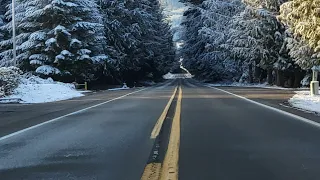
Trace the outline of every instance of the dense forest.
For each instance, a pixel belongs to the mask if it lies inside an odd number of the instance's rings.
[[[184,66],[199,78],[208,81],[227,81],[236,82],[259,83],[268,82],[266,83],[287,87],[297,87],[301,85],[307,85],[310,78],[311,67],[320,65],[320,4],[319,0],[295,0],[291,1],[281,0],[207,0],[203,1],[195,0],[183,0],[189,3],[191,7],[184,14],[184,18],[183,25],[185,29],[184,38],[185,45],[181,51],[184,61]]]
[[[211,82],[220,81],[273,84],[286,87],[296,87],[308,84],[312,67],[320,64],[320,0],[180,0],[191,7],[184,13],[182,40],[185,44],[177,53],[172,40],[172,33],[169,26],[165,21],[161,6],[158,0],[115,0],[111,1],[91,0],[18,0],[15,8],[16,14],[17,41],[17,66],[25,72],[29,72],[44,77],[52,77],[57,80],[67,82],[80,81],[88,81],[108,83],[120,83],[125,82],[132,83],[140,80],[160,78],[163,74],[171,70],[178,72],[178,59],[183,58],[184,66],[198,78]],[[11,0],[0,0],[0,67],[14,65],[13,59],[12,36]]]
[[[25,72],[29,72],[44,77],[52,77],[57,80],[67,82],[96,81],[110,83],[132,82],[145,79],[157,79],[170,70],[174,59],[175,51],[169,26],[164,20],[161,7],[158,0],[117,0],[109,1],[87,0],[18,0],[15,9],[16,14],[17,44],[17,66]],[[5,0],[0,0],[0,67],[14,65],[13,59],[12,36],[12,9],[11,1]]]

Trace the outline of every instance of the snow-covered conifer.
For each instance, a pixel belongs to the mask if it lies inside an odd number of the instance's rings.
[[[300,37],[304,41],[316,52],[320,52],[320,33],[319,29],[320,25],[320,2],[317,0],[292,0],[281,5],[279,19],[283,22],[287,24],[290,29],[296,37]]]
[[[183,23],[186,29],[185,32],[185,44],[182,52],[184,53],[185,65],[191,72],[203,77],[213,80],[220,80],[231,79],[239,73],[238,64],[234,61],[229,52],[223,44],[225,44],[228,37],[229,24],[231,21],[233,16],[240,12],[244,8],[240,1],[232,0],[227,1],[213,0],[206,0],[201,5],[201,6],[190,9],[185,13],[185,19]]]
[[[102,18],[94,1],[88,0],[54,0],[50,1],[44,0],[24,0],[18,4],[16,8],[18,56],[17,57],[19,65],[24,69],[29,70],[34,70],[41,66],[57,68],[61,71],[51,71],[52,73],[59,72],[70,72],[74,76],[83,79],[90,80],[93,75],[84,73],[87,69],[91,69],[95,68],[95,62],[91,60],[96,56],[100,56],[104,55],[104,47],[106,43],[104,35],[104,31],[102,23]],[[12,50],[10,48],[0,54],[2,58],[8,60],[12,59]],[[12,44],[11,38],[0,42],[0,46],[7,46]],[[12,26],[9,22],[6,26],[1,27],[11,32]],[[8,19],[11,19],[11,10],[9,9],[6,15]],[[39,72],[47,72],[45,71],[36,71]],[[67,51],[70,53],[65,53]]]

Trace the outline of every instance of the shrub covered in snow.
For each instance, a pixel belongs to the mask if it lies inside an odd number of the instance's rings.
[[[305,75],[305,76],[301,81],[301,85],[304,86],[309,86],[310,84],[310,82],[312,78],[310,74],[309,74]]]
[[[48,65],[43,65],[39,67],[38,67],[35,72],[41,74],[48,75],[55,74],[59,74],[61,73],[59,69],[53,67]]]
[[[1,67],[0,70],[0,97],[2,96],[11,94],[13,91],[18,85],[20,81],[20,76],[22,73],[22,72],[19,68],[13,67]]]
[[[19,85],[13,91],[12,95],[6,96],[6,98],[12,99],[22,99],[21,103],[41,103],[57,101],[64,100],[76,97],[80,97],[84,95],[75,89],[74,84],[70,84],[66,83],[56,82],[51,78],[45,79],[29,74],[25,74],[21,76]]]

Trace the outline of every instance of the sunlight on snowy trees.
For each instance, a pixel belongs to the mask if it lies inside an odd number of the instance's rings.
[[[309,69],[315,65],[320,65],[320,0],[294,0],[283,4],[280,9],[280,14],[278,18],[283,22],[289,27],[290,32],[292,32],[295,38],[291,40],[291,45],[290,49],[292,49],[290,53],[295,60],[301,67],[305,69]]]
[[[179,29],[179,35],[183,44],[177,53],[172,40],[172,33],[163,14],[159,0],[118,0],[108,1],[86,0],[21,0],[16,6],[18,57],[19,67],[25,71],[30,72],[46,77],[50,76],[56,79],[64,81],[81,81],[134,82],[141,79],[155,79],[170,71],[171,67],[178,65],[173,61],[179,57],[184,58],[184,66],[199,78],[208,81],[225,81],[255,83],[266,83],[289,87],[298,87],[302,79],[306,80],[310,75],[310,69],[316,65],[320,65],[320,0],[244,0],[185,0],[181,1],[192,5],[184,13],[182,25],[183,30]],[[0,66],[10,66],[12,62],[12,36],[11,11],[10,0],[0,0]]]
[[[275,0],[229,0],[225,1],[213,0],[205,0],[199,6],[197,3],[184,14],[185,44],[182,50],[184,57],[186,67],[199,78],[209,81],[231,81],[253,83],[265,83],[288,87],[298,87],[304,76],[309,77],[310,69],[313,65],[319,65],[320,29],[319,10],[320,2],[311,0],[296,0],[288,2]]]
[[[281,6],[279,19],[286,23],[292,31],[294,35],[299,36],[309,44],[311,48],[313,48],[316,52],[320,52],[320,0],[294,0],[289,2],[285,3]]]

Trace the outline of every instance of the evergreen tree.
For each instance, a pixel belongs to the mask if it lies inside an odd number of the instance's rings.
[[[8,23],[6,18],[5,17],[6,10],[8,5],[9,5],[11,1],[9,0],[0,0],[0,27],[1,27]],[[9,33],[5,30],[1,30],[0,28],[0,42],[3,41],[8,38],[11,38],[10,33]],[[6,59],[2,59],[0,56],[0,67],[4,66],[8,66],[13,65]],[[4,51],[5,49],[5,48],[0,46],[0,53]]]
[[[112,59],[113,76],[120,81],[135,81],[146,76],[158,76],[163,73],[163,67],[171,64],[167,62],[172,61],[174,53],[172,43],[171,36],[168,25],[164,23],[160,7],[159,2],[155,0],[151,1],[146,1],[142,0],[138,1],[120,0],[113,1],[100,1],[101,11],[104,16],[104,22],[108,44],[108,51]]]
[[[295,61],[295,63],[299,65],[302,69],[309,70],[314,66],[316,66],[320,64],[320,58],[317,57],[317,53],[304,41],[300,39],[296,38],[291,35],[291,36],[287,38],[287,49],[289,52],[290,57]]]
[[[1,16],[5,14],[6,12],[7,7],[11,2],[11,0],[0,0],[0,14]]]
[[[290,55],[297,64],[304,69],[309,70],[314,66],[320,65],[320,34],[319,30],[320,24],[320,6],[319,1],[313,0],[294,0],[283,4],[280,9],[280,14],[278,18],[288,26],[290,31],[292,35],[288,40],[288,44],[287,48],[289,49]]]
[[[232,29],[230,32],[230,36],[228,42],[231,46],[230,49],[232,53],[246,64],[248,64],[248,68],[249,72],[244,72],[245,75],[247,75],[247,81],[252,82],[254,81],[253,76],[253,67],[258,67],[268,71],[268,81],[271,85],[272,81],[272,72],[274,64],[278,59],[280,57],[279,54],[280,49],[283,43],[282,34],[282,26],[277,20],[275,16],[271,11],[264,9],[248,6],[247,6],[245,10],[240,14],[234,18],[231,25]]]
[[[240,12],[243,7],[240,1],[233,1],[207,0],[202,3],[200,7],[193,8],[185,13],[186,18],[183,24],[186,28],[185,47],[184,45],[183,51],[185,54],[185,66],[191,70],[191,72],[196,74],[200,77],[203,77],[212,80],[222,80],[231,79],[238,75],[238,64],[229,55],[228,51],[223,45],[227,41],[228,28],[230,21],[234,15]]]
[[[32,70],[36,68],[37,73],[48,75],[59,74],[69,74],[76,78],[79,78],[88,81],[94,79],[96,70],[105,63],[107,56],[104,55],[104,45],[106,44],[103,32],[102,18],[99,13],[97,6],[94,1],[88,0],[70,0],[66,1],[60,0],[33,0],[29,1],[23,1],[18,4],[16,8],[17,30],[17,45],[18,54],[17,58],[20,66],[24,69],[28,70]],[[8,49],[0,54],[3,58],[8,60],[12,59],[12,49]],[[12,44],[11,39],[0,42],[0,46],[4,47]],[[12,23],[8,23],[7,25],[2,27],[2,29],[12,30]],[[10,9],[7,13],[7,18],[12,18]]]
[[[5,24],[4,21],[4,16],[2,15],[0,15],[0,26],[3,26]],[[0,41],[4,40],[4,33],[0,31]]]
[[[296,37],[301,37],[301,40],[305,41],[315,52],[320,52],[320,34],[319,30],[320,22],[320,5],[319,0],[293,0],[285,3],[281,6],[279,19],[288,25],[290,29]]]
[[[293,45],[291,35],[286,31],[286,27],[277,20],[277,16],[279,13],[280,5],[286,1],[270,0],[246,0],[242,2],[234,0],[225,1],[213,0],[206,0],[200,5],[194,7],[185,12],[185,19],[183,24],[185,28],[184,38],[185,44],[182,51],[184,58],[185,65],[197,77],[211,81],[216,81],[227,80],[245,82],[262,82],[266,80],[270,84],[276,83],[277,85],[286,86],[298,86],[303,72],[299,66],[292,60],[294,54],[297,56],[296,52],[297,48],[289,48]]]

